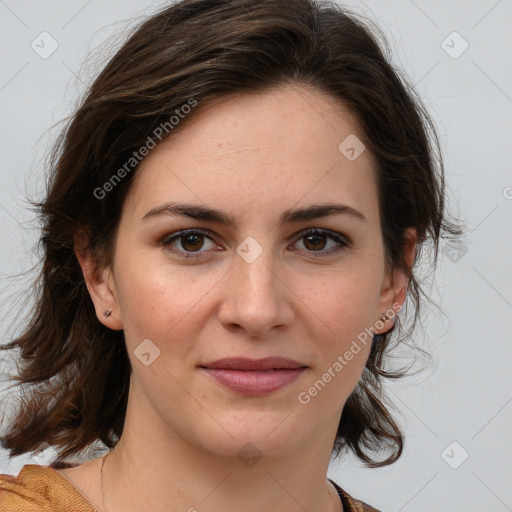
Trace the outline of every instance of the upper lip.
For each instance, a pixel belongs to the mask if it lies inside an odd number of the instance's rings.
[[[226,358],[199,365],[204,368],[220,369],[243,370],[258,370],[281,369],[292,369],[306,367],[302,363],[289,359],[281,357],[268,357],[260,359],[255,359],[243,358]]]

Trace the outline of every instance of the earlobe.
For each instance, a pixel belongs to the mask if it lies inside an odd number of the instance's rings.
[[[122,330],[122,324],[119,318],[119,308],[114,286],[112,273],[110,267],[99,267],[97,262],[91,250],[87,247],[88,237],[83,231],[75,235],[74,250],[83,274],[87,289],[95,308],[97,318],[105,326],[113,330]]]

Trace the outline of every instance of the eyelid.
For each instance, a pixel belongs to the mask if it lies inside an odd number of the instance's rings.
[[[352,242],[349,237],[341,233],[329,229],[321,228],[305,228],[293,236],[294,244],[303,238],[310,235],[317,234],[323,235],[335,241],[338,245],[325,251],[314,251],[300,250],[300,252],[317,257],[327,256],[352,246]],[[170,246],[173,241],[191,234],[199,234],[204,236],[216,244],[219,245],[216,241],[213,234],[210,230],[199,228],[189,228],[174,232],[165,236],[159,243],[165,247]],[[184,258],[193,258],[200,257],[201,254],[207,254],[211,251],[193,251],[189,252],[181,250],[168,249],[172,252],[178,253]]]
[[[310,234],[322,234],[335,240],[342,244],[347,246],[352,245],[351,239],[347,236],[339,232],[328,229],[322,228],[308,228],[301,231],[298,235],[297,239],[299,239]]]
[[[206,229],[198,228],[188,228],[190,229],[185,229],[174,232],[165,236],[159,243],[165,247],[170,246],[172,242],[188,235],[193,234],[199,234],[204,236],[216,244],[219,245],[212,236],[213,234],[212,232]],[[188,254],[184,257],[195,257],[194,254],[202,254],[208,251],[195,251],[190,252],[184,251],[177,251],[170,249],[173,252],[177,252],[181,254]]]
[[[318,258],[327,257],[337,254],[346,249],[352,246],[352,242],[346,235],[329,229],[321,228],[308,228],[301,231],[295,239],[295,243],[307,236],[317,234],[324,235],[337,243],[337,245],[327,250],[314,251],[302,250],[298,250],[302,253],[306,253],[310,257]]]

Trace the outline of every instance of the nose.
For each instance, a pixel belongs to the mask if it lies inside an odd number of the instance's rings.
[[[274,258],[271,250],[265,250],[253,261],[244,258],[238,254],[233,254],[233,267],[226,277],[223,300],[219,310],[219,320],[225,328],[231,331],[242,331],[251,337],[266,338],[289,327],[293,322],[294,318],[293,301],[293,294],[286,282],[285,270]]]

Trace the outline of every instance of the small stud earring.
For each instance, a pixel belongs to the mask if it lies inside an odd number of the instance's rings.
[[[104,313],[104,317],[107,318],[111,315],[112,311],[113,310],[105,310]]]
[[[382,321],[387,321],[388,319],[388,317],[386,315],[382,314],[379,319]]]

